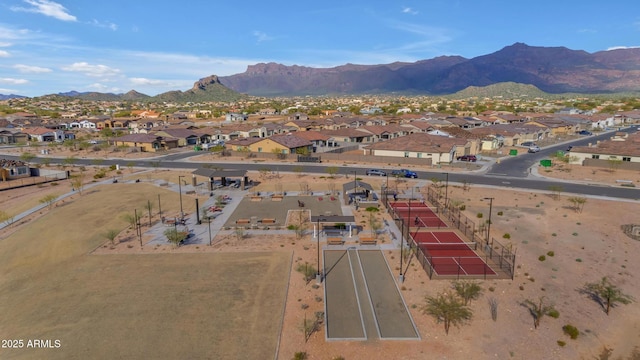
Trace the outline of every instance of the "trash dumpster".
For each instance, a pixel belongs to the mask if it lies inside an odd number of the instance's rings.
[[[509,151],[509,155],[514,156],[516,156],[518,154],[518,150],[516,149],[512,149]]]
[[[540,161],[540,165],[544,167],[551,167],[552,165],[552,163],[550,159],[545,159]]]

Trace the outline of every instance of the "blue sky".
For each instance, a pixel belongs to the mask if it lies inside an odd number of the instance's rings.
[[[0,93],[33,96],[76,90],[122,93],[133,89],[152,96],[170,90],[187,90],[200,78],[211,75],[224,76],[244,72],[248,65],[265,62],[316,67],[330,67],[345,64],[376,64],[429,59],[443,55],[458,55],[469,58],[492,53],[517,41],[533,46],[562,46],[591,53],[618,47],[640,47],[640,7],[636,1],[616,0],[601,2],[539,0],[535,2],[489,0],[395,1],[360,0],[348,1],[222,1],[190,0],[180,1],[116,0],[100,1],[78,0],[0,0]]]

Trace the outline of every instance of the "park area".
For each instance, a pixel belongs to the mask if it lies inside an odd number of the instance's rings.
[[[142,178],[142,183],[105,184],[89,188],[0,231],[0,308],[4,312],[0,335],[4,339],[59,339],[62,347],[55,349],[0,349],[0,358],[33,359],[64,359],[103,356],[115,358],[205,358],[292,359],[297,352],[305,352],[309,359],[443,358],[456,359],[485,358],[512,358],[633,359],[640,345],[640,264],[635,260],[640,250],[640,241],[630,233],[638,225],[639,202],[588,198],[580,212],[569,199],[574,195],[548,191],[518,191],[449,184],[449,200],[465,207],[464,214],[478,223],[488,220],[489,205],[485,198],[493,197],[491,236],[512,247],[517,255],[514,279],[477,280],[483,291],[469,306],[474,316],[445,335],[443,323],[421,311],[426,299],[451,290],[451,280],[431,280],[413,257],[406,260],[405,282],[397,284],[419,332],[419,340],[326,341],[323,327],[306,337],[302,324],[324,310],[324,284],[316,287],[315,280],[306,281],[299,269],[316,266],[317,248],[310,232],[300,239],[282,228],[240,238],[222,231],[214,245],[146,246],[142,248],[126,234],[128,225],[120,216],[161,195],[163,213],[178,213],[178,193],[147,182],[155,176],[168,180],[177,179],[178,173],[160,171],[141,174],[126,170],[130,179]],[[580,291],[585,284],[599,281],[604,275],[636,300],[627,305],[619,304],[606,315],[602,306]],[[299,191],[301,181],[310,184],[316,192],[328,189],[331,182],[341,184],[349,179],[332,179],[283,173],[276,179],[265,179],[255,191]],[[1,192],[3,204],[22,211],[38,205],[44,194],[70,192],[70,184]],[[558,310],[558,318],[544,316],[536,329],[525,302],[541,300]],[[399,250],[386,247],[382,252],[396,281],[399,268]],[[122,229],[121,242],[112,248],[103,232],[112,228]],[[562,331],[568,323],[580,330],[577,339],[572,339]],[[366,210],[354,211],[358,223],[366,227]],[[400,183],[399,192],[406,194],[414,183]],[[383,179],[367,179],[377,190]],[[186,212],[194,212],[193,201],[190,194]],[[492,302],[498,304],[495,320],[490,310]],[[279,188],[272,187],[276,181],[285,185]],[[282,206],[299,208],[296,202]]]

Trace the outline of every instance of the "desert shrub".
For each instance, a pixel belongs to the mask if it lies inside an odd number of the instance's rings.
[[[503,215],[503,211],[498,211],[497,214],[498,216],[502,216]]]
[[[560,316],[559,311],[555,309],[552,309],[548,311],[547,315],[553,318],[557,318],[556,319]]]
[[[510,239],[511,237],[511,235],[509,233],[505,233],[503,236],[504,239]]]
[[[569,336],[570,336],[571,339],[577,339],[578,335],[579,335],[579,331],[575,326],[568,324],[562,327],[563,331],[563,332]]]
[[[578,262],[582,262],[582,259],[580,258],[578,258],[574,261]]]
[[[547,256],[553,257],[555,255],[554,251],[548,251],[547,254]]]
[[[308,359],[308,356],[306,352],[296,352],[294,355],[293,360],[304,360]]]
[[[558,340],[557,343],[559,346],[564,347],[566,344],[566,342],[561,340]]]
[[[538,258],[539,261],[545,261],[546,259],[545,255],[540,255]]]
[[[483,218],[483,213],[477,213],[477,218]]]

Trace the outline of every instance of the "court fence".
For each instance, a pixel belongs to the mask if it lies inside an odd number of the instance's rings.
[[[411,233],[411,224],[393,210],[389,200],[389,196],[383,196],[383,202],[388,211],[392,214],[393,218],[401,232],[403,241],[409,248],[411,253],[415,254],[416,260],[420,263],[430,279],[488,278],[507,279],[513,279],[515,274],[516,253],[512,246],[503,244],[493,238],[488,238],[483,226],[478,226],[458,208],[445,203],[440,188],[430,185],[427,190],[427,202],[432,205],[433,212],[450,227],[459,230],[469,243],[474,243],[478,244],[475,251],[479,258],[483,259],[484,264],[470,263],[465,263],[462,257],[456,258],[455,264],[434,264],[434,259],[425,247],[419,247]],[[422,228],[415,228],[414,233],[421,232]],[[472,274],[468,274],[464,269],[471,270]]]

